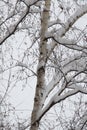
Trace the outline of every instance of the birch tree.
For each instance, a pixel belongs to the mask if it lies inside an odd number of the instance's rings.
[[[30,130],[39,130],[40,123],[46,113],[57,104],[59,104],[64,101],[70,97],[80,93],[87,95],[87,85],[86,87],[87,79],[87,20],[86,22],[87,16],[87,1],[71,0],[73,1],[67,0],[26,0],[14,0],[14,2],[10,0],[1,0],[0,3],[0,44],[1,66],[0,71],[2,76],[1,81],[4,80],[3,75],[7,74],[5,83],[6,89],[0,101],[0,105],[2,103],[11,88],[20,81],[24,84],[28,84],[29,78],[35,76],[37,81],[36,83],[33,108],[31,116],[31,123]],[[21,32],[26,35],[20,45],[20,41],[22,37],[18,37]],[[81,127],[74,129],[78,130],[82,129],[82,125]],[[23,129],[27,129],[29,125]],[[25,40],[27,36],[28,40]],[[17,43],[17,38],[19,39]],[[15,81],[17,82],[12,82]]]

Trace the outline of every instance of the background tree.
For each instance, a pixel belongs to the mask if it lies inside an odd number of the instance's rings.
[[[73,1],[67,0],[26,0],[22,0],[18,1],[14,0],[14,2],[10,0],[1,0],[0,3],[0,45],[0,71],[1,75],[0,79],[1,89],[4,91],[1,91],[1,97],[0,104],[2,104],[6,98],[9,99],[8,97],[11,91],[15,87],[20,86],[24,87],[29,85],[31,77],[35,80],[36,84],[35,90],[34,103],[32,112],[31,117],[31,123],[22,129],[26,129],[30,126],[29,130],[38,130],[39,128],[44,129],[43,124],[45,116],[48,112],[52,110],[52,108],[58,105],[58,112],[60,108],[67,111],[67,106],[63,109],[60,104],[72,104],[68,100],[72,101],[78,99],[79,93],[82,93],[84,101],[85,99],[84,94],[87,94],[87,89],[86,85],[87,81],[87,46],[86,48],[87,42],[87,25],[86,21],[87,15],[86,16],[87,10],[87,1],[71,0]],[[65,121],[63,125],[62,112],[60,116],[61,121],[59,120],[56,122],[60,123],[51,128],[56,129],[57,126],[59,129],[63,129],[66,123]],[[84,120],[86,123],[86,117],[82,116],[81,119],[83,122],[81,126],[76,125],[75,130],[82,130],[84,125]],[[69,124],[66,125],[67,129],[68,129]],[[50,127],[46,127],[46,129],[50,129]],[[81,115],[84,115],[85,111],[84,109],[84,113]],[[75,108],[73,111],[75,112]],[[55,110],[56,115],[57,114]]]

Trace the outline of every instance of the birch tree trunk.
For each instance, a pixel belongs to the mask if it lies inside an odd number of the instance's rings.
[[[39,59],[37,71],[37,80],[36,89],[34,101],[34,103],[31,119],[31,126],[30,130],[38,130],[39,126],[39,121],[37,121],[39,115],[43,106],[43,99],[45,84],[45,67],[47,60],[47,40],[45,40],[45,35],[47,31],[48,27],[49,15],[50,6],[51,0],[45,0],[44,8],[42,13],[41,20],[41,37],[39,47]]]

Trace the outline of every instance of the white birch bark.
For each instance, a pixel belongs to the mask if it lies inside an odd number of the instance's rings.
[[[39,126],[39,121],[36,121],[38,116],[39,115],[41,110],[43,106],[43,102],[42,99],[43,101],[43,96],[45,84],[45,68],[47,56],[47,45],[46,47],[47,41],[45,39],[45,34],[47,31],[48,27],[49,13],[51,0],[46,0],[45,3],[44,8],[42,13],[41,22],[41,36],[39,48],[39,61],[37,71],[37,80],[36,91],[34,100],[34,104],[32,113],[31,122],[31,126],[30,130],[38,130]]]

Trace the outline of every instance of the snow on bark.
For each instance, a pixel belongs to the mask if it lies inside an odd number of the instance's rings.
[[[67,84],[67,87],[65,82],[64,86],[61,87],[56,93],[53,97],[51,97],[50,101],[44,106],[43,107],[42,111],[38,114],[36,119],[37,121],[41,119],[46,112],[54,105],[57,103],[62,102],[60,101],[64,100],[70,96],[77,94],[79,92],[86,94],[87,94],[87,90],[86,90],[80,85],[72,84],[68,86]],[[78,72],[82,71],[86,69],[87,69],[86,67],[87,57],[86,59],[85,55],[84,55],[80,54],[82,55],[77,55],[77,58],[75,55],[75,57],[73,56],[71,60],[71,58],[66,60],[67,61],[63,61],[63,63],[62,70],[64,74],[68,73],[69,71],[74,70]],[[44,104],[47,97],[48,97],[50,93],[55,87],[59,82],[63,76],[64,75],[60,72],[62,71],[60,71],[57,76],[56,73],[48,85],[46,86],[45,87],[46,90],[43,97],[43,102]],[[65,92],[62,94],[61,94],[66,87],[70,89],[71,90],[68,90],[65,94]],[[67,81],[68,83],[70,79],[71,80],[72,77],[69,79],[67,79]],[[78,63],[78,67],[77,65]],[[84,63],[84,67],[83,65]]]
[[[54,26],[56,24],[61,24],[62,26],[58,29],[57,30],[53,28],[54,29],[48,32],[46,32],[46,39],[51,38],[54,40],[54,42],[53,40],[51,45],[50,43],[51,49],[49,49],[49,53],[48,51],[49,55],[50,55],[52,51],[55,47],[57,44],[57,43],[67,47],[71,49],[78,50],[78,51],[82,51],[83,49],[83,52],[87,53],[87,50],[83,47],[79,45],[77,45],[77,42],[73,40],[63,38],[61,37],[65,35],[65,34],[78,19],[87,13],[87,4],[83,5],[81,7],[77,8],[76,12],[71,16],[70,15],[70,19],[69,17],[68,19],[65,23],[61,23],[63,22],[59,19],[49,22],[48,28],[49,26],[50,28],[53,24],[54,22]]]
[[[58,18],[57,19],[57,20],[50,21],[49,23],[49,27],[51,27],[57,24],[63,25],[62,21]]]
[[[64,94],[60,95],[59,96],[57,92],[50,100],[46,106],[45,106],[40,114],[39,116],[38,114],[37,120],[40,120],[43,116],[51,107],[57,103],[58,103],[73,95],[77,94],[79,92],[84,92],[82,93],[87,94],[87,91],[85,90],[81,87],[79,88],[80,87],[75,87],[75,89],[69,91]],[[79,129],[78,128],[78,130],[79,130]]]
[[[70,28],[78,19],[87,13],[87,4],[80,6],[77,10],[66,22],[65,24],[64,22],[64,26],[59,29],[58,34],[58,35],[63,36]]]
[[[60,69],[63,71],[61,72],[60,70],[57,76],[56,73],[54,75],[52,79],[46,87],[45,85],[46,91],[44,95],[44,103],[46,99],[50,93],[60,81],[64,75],[66,75],[68,72],[73,71],[77,71],[78,73],[82,72],[87,69],[86,65],[87,63],[87,58],[84,56],[86,55],[78,54],[74,56],[73,56],[68,59],[68,58],[61,63],[62,65],[62,67]],[[70,80],[68,76],[67,81],[68,83],[70,81],[72,77],[70,75]]]

